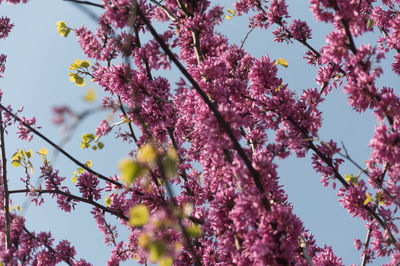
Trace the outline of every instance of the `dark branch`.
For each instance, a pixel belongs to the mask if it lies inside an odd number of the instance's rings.
[[[12,117],[23,125],[36,135],[45,141],[50,145],[61,153],[73,162],[80,167],[93,174],[97,176],[101,179],[105,181],[109,182],[119,187],[120,188],[122,188],[122,184],[107,177],[95,171],[88,167],[84,164],[79,161],[72,156],[58,145],[52,141],[35,129],[23,121],[18,116],[14,114],[1,104],[0,105],[0,109],[4,110],[7,113]]]
[[[80,4],[88,5],[97,7],[105,9],[104,8],[104,6],[100,4],[95,3],[88,1],[72,0],[62,0],[68,2],[72,2]]]

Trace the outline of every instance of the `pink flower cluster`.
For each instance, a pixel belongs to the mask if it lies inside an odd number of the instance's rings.
[[[60,208],[69,213],[79,202],[93,206],[92,214],[107,244],[113,246],[108,265],[116,265],[133,257],[141,263],[153,262],[174,263],[178,265],[342,265],[342,259],[337,257],[330,246],[318,247],[313,237],[295,214],[279,181],[279,169],[274,159],[284,159],[293,154],[298,157],[310,156],[313,169],[322,176],[321,184],[337,189],[340,204],[353,216],[365,221],[369,237],[368,241],[355,240],[355,247],[360,250],[365,261],[372,262],[375,258],[392,256],[389,265],[395,265],[400,257],[400,237],[397,224],[400,190],[400,99],[393,88],[380,87],[378,81],[383,75],[382,61],[393,51],[392,66],[393,73],[400,74],[400,16],[398,10],[399,1],[380,1],[310,0],[310,8],[316,20],[332,24],[332,31],[326,35],[326,45],[316,50],[309,42],[312,36],[311,29],[305,21],[290,18],[286,0],[239,0],[234,3],[234,14],[242,16],[249,14],[249,26],[267,30],[273,26],[274,42],[299,43],[307,48],[304,62],[318,68],[315,83],[321,88],[308,88],[297,94],[278,74],[278,62],[267,55],[257,58],[235,45],[217,31],[216,26],[222,22],[223,9],[206,1],[154,1],[102,0],[104,14],[100,16],[98,29],[93,32],[82,26],[74,31],[84,54],[95,61],[90,70],[94,80],[108,95],[103,100],[103,107],[115,112],[119,107],[126,131],[116,134],[129,144],[134,143],[131,154],[150,144],[155,147],[156,158],[148,161],[138,158],[135,180],[125,184],[116,176],[107,178],[86,167],[76,176],[79,195],[74,195],[56,170],[45,160],[40,177],[45,180],[45,188],[28,185],[29,176],[21,179],[27,187],[23,192],[31,196],[34,204],[43,204],[42,193],[48,193],[56,200]],[[345,175],[341,168],[345,159],[352,161],[345,149],[340,149],[334,140],[321,141],[319,132],[323,122],[320,104],[331,95],[332,89],[342,87],[350,106],[357,112],[372,111],[377,121],[374,135],[370,141],[371,155],[364,167],[359,167],[364,176]],[[46,233],[34,234],[24,229],[24,219],[13,214],[11,218],[11,248],[0,247],[0,260],[9,263],[44,263],[53,264],[63,261],[70,264],[85,265],[84,260],[75,260],[75,249],[65,240],[54,247],[51,235]],[[117,227],[107,220],[105,214],[116,216],[129,232],[128,240],[119,240]],[[27,126],[33,126],[36,120],[23,118],[18,127],[19,138],[30,140],[32,136]],[[172,84],[165,72],[172,68],[172,61],[186,78]],[[380,35],[376,45],[357,43],[359,37],[376,30]],[[94,132],[98,137],[108,135],[114,128],[104,119]],[[67,107],[55,108],[56,122],[63,125],[65,116],[74,113]],[[136,225],[131,211],[137,206],[142,207],[143,224]],[[6,37],[11,27],[8,20],[1,18],[0,31]],[[155,34],[151,25],[156,21],[167,24],[165,31]],[[5,216],[0,215],[1,236],[5,235]],[[7,114],[4,123],[9,126],[13,119]],[[0,69],[6,58],[2,55],[0,62]]]

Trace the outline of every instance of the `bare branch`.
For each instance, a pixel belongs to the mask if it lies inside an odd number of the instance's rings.
[[[72,2],[81,4],[93,6],[101,8],[105,9],[104,8],[104,6],[100,4],[95,3],[88,1],[72,0],[62,0],[68,2]]]
[[[1,152],[1,164],[2,182],[4,193],[3,212],[4,210],[5,216],[5,237],[6,249],[9,249],[11,245],[10,232],[10,223],[9,202],[9,196],[8,185],[7,174],[6,161],[7,163],[5,149],[4,128],[2,115],[3,111],[0,111],[0,130]]]
[[[0,109],[4,110],[7,113],[12,117],[23,125],[36,135],[42,139],[69,159],[73,162],[80,167],[93,174],[97,176],[101,179],[105,181],[109,182],[115,185],[120,188],[123,188],[122,184],[107,177],[95,171],[88,167],[84,164],[79,161],[71,155],[58,145],[45,136],[35,129],[23,121],[18,116],[14,114],[1,104],[0,105]]]

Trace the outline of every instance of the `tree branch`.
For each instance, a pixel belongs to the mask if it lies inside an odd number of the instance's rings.
[[[138,14],[146,25],[153,36],[167,55],[168,55],[181,72],[189,81],[200,96],[215,116],[218,122],[226,133],[233,144],[234,148],[245,164],[248,169],[253,180],[256,186],[260,192],[263,196],[263,203],[266,209],[270,211],[270,204],[265,197],[266,196],[264,188],[261,182],[259,173],[255,170],[246,154],[246,153],[240,145],[228,123],[225,120],[215,105],[211,101],[206,94],[200,87],[199,85],[175,56],[169,48],[158,34],[150,23],[144,15],[139,6],[138,7]]]
[[[81,4],[93,6],[97,7],[104,8],[104,6],[100,4],[95,3],[88,1],[72,0],[62,0],[68,2],[72,2]]]
[[[0,130],[1,152],[1,163],[2,182],[4,193],[3,212],[4,210],[5,216],[5,244],[6,249],[9,249],[11,245],[10,232],[10,223],[9,202],[9,196],[8,185],[7,174],[6,161],[7,163],[6,156],[5,146],[4,131],[4,127],[3,120],[2,116],[4,112],[0,111]]]
[[[80,167],[93,174],[97,176],[101,179],[108,182],[113,184],[120,188],[123,188],[122,184],[109,178],[108,178],[101,174],[93,170],[77,160],[77,159],[72,156],[58,145],[52,141],[35,129],[23,121],[18,116],[14,114],[1,104],[0,105],[0,109],[4,110],[7,113],[12,117],[23,125],[36,135],[42,139],[69,159],[73,162]]]
[[[71,199],[86,203],[95,207],[97,207],[105,212],[112,214],[128,222],[129,218],[125,216],[120,212],[104,206],[90,199],[88,199],[62,191],[58,189],[46,190],[35,190],[25,189],[21,189],[19,190],[10,190],[9,193],[11,194],[26,193],[30,193],[32,192],[40,194],[55,194],[62,195]]]

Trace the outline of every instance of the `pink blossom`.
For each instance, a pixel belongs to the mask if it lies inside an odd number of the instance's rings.
[[[1,17],[0,20],[0,39],[2,39],[6,38],[13,27],[15,25],[10,23],[10,19],[6,17]]]
[[[290,34],[292,35],[294,39],[298,40],[303,42],[309,40],[307,39],[311,39],[311,30],[307,24],[306,22],[299,20],[293,20],[293,21],[289,27]]]
[[[7,56],[3,54],[0,54],[0,78],[3,78],[3,75],[5,71],[5,64]]]
[[[96,127],[96,134],[98,137],[107,135],[111,130],[111,129],[108,122],[105,120],[104,119],[98,127]]]
[[[98,178],[92,174],[87,172],[85,172],[80,175],[78,179],[77,186],[78,187],[80,192],[84,198],[87,198],[93,200],[99,200],[101,197],[100,193],[102,189],[98,188],[99,182]]]

